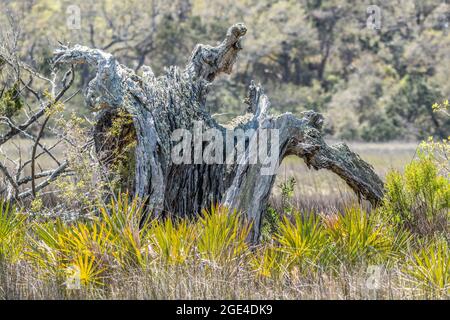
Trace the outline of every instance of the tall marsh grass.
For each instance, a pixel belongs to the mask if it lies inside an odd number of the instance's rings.
[[[272,219],[272,225],[259,244],[253,245],[247,241],[252,224],[239,213],[217,205],[203,211],[197,220],[170,218],[141,221],[144,211],[143,202],[121,194],[110,203],[99,207],[90,216],[74,221],[25,215],[25,210],[0,201],[0,299],[181,299],[268,299],[383,299],[450,298],[450,262],[448,225],[432,216],[448,217],[449,201],[449,180],[443,180],[431,169],[428,161],[416,160],[403,174],[395,173],[388,177],[387,194],[384,205],[369,212],[357,203],[332,212],[302,212],[293,206],[278,219]],[[413,211],[410,221],[403,218],[409,211]],[[423,220],[427,221],[427,228],[422,228]],[[272,208],[271,215],[278,213]]]

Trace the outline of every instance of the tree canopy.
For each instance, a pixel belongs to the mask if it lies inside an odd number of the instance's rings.
[[[450,85],[447,68],[450,63],[449,5],[438,0],[412,1],[272,0],[177,0],[169,2],[160,0],[142,1],[46,0],[37,1],[5,1],[0,18],[3,32],[7,32],[8,20],[16,21],[20,28],[18,52],[22,59],[45,74],[50,74],[48,60],[58,43],[80,43],[112,53],[122,63],[132,67],[140,74],[144,65],[149,65],[159,75],[167,65],[184,65],[195,43],[221,41],[225,29],[233,23],[243,21],[250,30],[243,44],[245,48],[232,75],[221,77],[215,85],[217,89],[208,97],[211,111],[219,122],[226,122],[245,111],[241,99],[251,79],[261,82],[271,96],[276,113],[291,111],[296,114],[310,109],[324,113],[326,118],[325,131],[332,137],[354,140],[383,141],[397,139],[419,139],[432,135],[443,138],[449,135],[450,120],[431,111],[433,103],[442,101],[450,96]],[[367,28],[367,22],[371,17],[367,10],[370,4],[378,6],[381,14],[380,29]],[[92,75],[88,67],[84,68],[75,86],[85,88]],[[73,108],[87,114],[82,98],[72,99]]]

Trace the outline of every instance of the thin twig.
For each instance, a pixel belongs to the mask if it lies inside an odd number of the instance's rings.
[[[36,140],[33,146],[31,156],[31,178],[32,176],[31,183],[31,188],[33,197],[36,197],[35,173],[35,159],[37,147],[42,136],[46,125],[49,119],[50,119],[50,115],[48,115],[45,119],[36,138]]]

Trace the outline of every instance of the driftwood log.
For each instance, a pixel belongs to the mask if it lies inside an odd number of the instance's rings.
[[[273,117],[270,112],[270,102],[260,85],[251,84],[246,100],[248,115],[240,117],[233,129],[217,123],[206,110],[206,98],[211,83],[221,73],[230,74],[241,47],[240,40],[248,32],[244,24],[234,24],[228,31],[224,40],[216,47],[200,44],[196,46],[185,68],[169,67],[163,75],[155,77],[150,67],[144,65],[142,76],[121,64],[109,53],[79,45],[58,48],[54,54],[54,63],[59,64],[88,64],[96,69],[96,76],[89,84],[85,94],[87,103],[101,109],[97,117],[97,124],[94,131],[97,152],[108,152],[105,134],[116,111],[121,108],[131,115],[136,138],[135,161],[134,195],[148,199],[150,210],[154,215],[169,213],[182,216],[196,214],[202,209],[218,203],[240,211],[253,221],[252,241],[259,241],[261,220],[275,179],[274,174],[261,174],[264,163],[246,161],[250,156],[255,137],[264,129],[277,130],[278,147],[268,146],[271,155],[275,154],[279,164],[286,156],[295,155],[303,159],[309,168],[331,170],[344,180],[361,197],[376,205],[383,197],[383,183],[371,167],[344,144],[327,145],[322,137],[321,130],[323,119],[322,115],[313,111],[304,112],[300,118],[288,113]],[[203,133],[212,128],[221,133],[224,142],[227,133],[239,130],[254,133],[246,138],[245,147],[246,153],[233,163],[174,163],[172,153],[177,141],[173,141],[172,133],[177,129],[194,130],[201,121]],[[192,142],[190,154],[195,156],[197,148]],[[224,147],[222,151],[225,158],[227,151]]]

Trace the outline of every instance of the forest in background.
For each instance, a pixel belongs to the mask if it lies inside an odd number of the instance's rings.
[[[261,83],[270,97],[275,112],[291,112],[295,114],[311,109],[323,113],[326,119],[325,130],[329,137],[347,140],[379,141],[400,140],[418,140],[431,136],[446,138],[450,131],[450,119],[442,114],[433,112],[433,103],[445,101],[450,95],[450,84],[448,75],[450,39],[449,31],[450,5],[444,1],[435,0],[415,1],[390,1],[292,0],[272,1],[241,0],[237,1],[219,0],[130,1],[60,0],[28,0],[14,1],[2,0],[1,25],[17,25],[20,30],[17,47],[20,59],[45,75],[50,75],[49,60],[58,42],[73,44],[77,43],[102,49],[113,54],[119,61],[141,73],[144,65],[150,65],[157,75],[164,72],[164,66],[175,65],[183,66],[196,43],[216,45],[229,25],[242,20],[249,30],[243,42],[244,49],[231,75],[222,77],[214,83],[208,98],[210,110],[218,121],[224,123],[246,111],[242,99],[251,80]],[[367,24],[371,17],[367,10],[370,5],[377,5],[381,11],[380,29],[368,28]],[[76,80],[76,87],[84,89],[93,76],[88,66],[82,66]],[[81,94],[69,102],[68,111],[89,115]],[[73,19],[78,7],[81,19]],[[7,32],[9,28],[2,28],[1,33]]]

